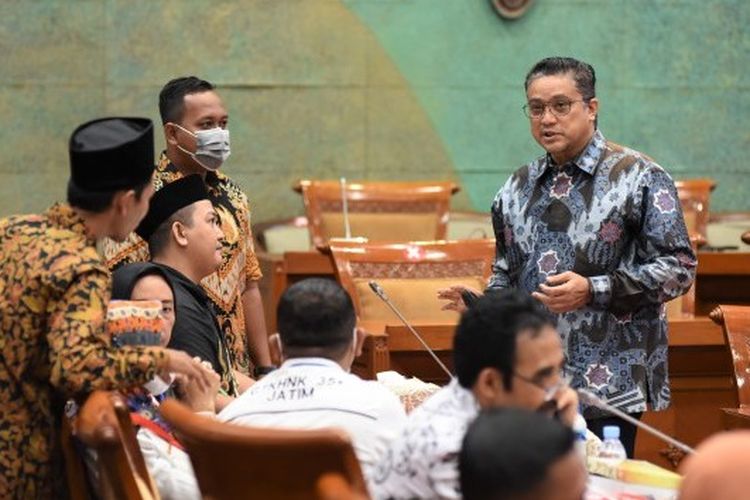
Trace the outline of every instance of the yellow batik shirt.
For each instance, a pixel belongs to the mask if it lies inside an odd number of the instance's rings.
[[[224,235],[223,246],[223,261],[219,270],[200,281],[202,287],[215,307],[220,328],[230,351],[229,356],[233,368],[247,375],[252,375],[246,335],[244,311],[241,298],[249,281],[259,281],[262,276],[254,248],[248,199],[237,184],[222,172],[207,172],[205,179],[210,199],[218,215]],[[118,244],[108,240],[104,246],[108,267],[113,270],[127,263],[150,260],[147,243],[133,232],[124,243]],[[155,190],[184,176],[163,152],[157,166],[154,178]]]
[[[96,242],[87,236],[83,221],[67,204],[57,204],[41,215],[14,216],[0,220],[0,414],[0,498],[56,498],[62,494],[63,474],[60,465],[56,426],[60,416],[52,414],[55,391],[62,397],[80,395],[94,390],[139,385],[150,380],[165,363],[166,356],[161,348],[113,348],[105,329],[105,312],[110,296],[111,278],[103,260],[96,250]]]

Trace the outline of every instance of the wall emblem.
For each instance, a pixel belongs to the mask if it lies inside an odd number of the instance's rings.
[[[534,0],[491,0],[491,4],[500,16],[507,19],[514,19],[523,15],[532,3]]]

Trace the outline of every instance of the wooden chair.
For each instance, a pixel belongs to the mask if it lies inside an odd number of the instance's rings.
[[[69,500],[91,500],[96,497],[92,489],[87,475],[85,463],[78,447],[70,419],[63,414],[60,438],[65,466]]]
[[[702,246],[707,240],[707,231],[709,219],[709,204],[711,192],[715,189],[716,183],[711,179],[703,178],[675,181],[675,184],[681,204],[687,228],[689,233],[699,235],[703,238],[698,246]]]
[[[320,499],[352,498],[357,499],[369,498],[360,467],[348,437],[336,429],[303,431],[245,427],[222,422],[195,414],[176,400],[166,400],[161,407],[163,417],[173,428],[187,448],[201,490],[206,498],[222,500],[253,498]]]
[[[92,393],[81,408],[77,418],[75,429],[76,436],[85,444],[97,452],[97,459],[99,466],[99,480],[101,495],[104,499],[121,500],[152,500],[161,498],[147,469],[136,438],[135,431],[130,419],[130,412],[122,395],[111,392],[97,391]]]
[[[750,377],[750,306],[720,305],[710,315],[711,319],[722,326],[726,342],[730,350],[733,364],[734,372],[733,382],[736,389],[738,408],[722,408],[722,419],[726,429],[739,428],[750,428]]]
[[[355,361],[354,371],[366,378],[375,378],[377,372],[390,369],[394,356],[412,356],[416,353],[423,357],[423,348],[410,342],[412,334],[397,328],[390,328],[392,335],[407,336],[406,342],[390,339],[383,326],[401,324],[397,316],[370,290],[369,281],[376,280],[385,291],[394,305],[399,309],[409,322],[415,325],[431,325],[422,333],[428,336],[432,332],[435,337],[426,339],[429,345],[443,348],[444,362],[450,362],[451,337],[446,340],[446,330],[435,325],[456,325],[459,317],[456,312],[440,310],[444,303],[437,298],[437,290],[455,284],[463,284],[480,290],[484,289],[491,274],[491,264],[494,258],[495,244],[493,239],[476,240],[379,244],[360,241],[331,240],[331,247],[338,280],[351,296],[360,321],[368,333],[361,358]],[[437,378],[420,373],[409,372],[410,363],[405,363],[398,368],[405,375],[417,376],[425,380],[439,382],[442,374]],[[397,353],[388,344],[403,346],[403,352]]]
[[[348,216],[352,237],[366,237],[371,241],[395,241],[440,240],[446,238],[450,197],[460,189],[454,182],[372,182],[350,183],[346,186]],[[302,195],[309,226],[311,241],[318,250],[327,251],[328,239],[345,236],[345,223],[342,211],[342,195],[340,181],[302,180],[293,188]]]

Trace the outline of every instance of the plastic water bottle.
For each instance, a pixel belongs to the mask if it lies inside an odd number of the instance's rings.
[[[604,438],[599,449],[598,456],[599,459],[615,466],[627,459],[627,455],[623,445],[619,439],[620,437],[620,428],[617,426],[603,426],[603,434]]]
[[[572,429],[575,435],[575,446],[576,450],[581,457],[585,460],[586,456],[586,449],[587,427],[586,422],[583,416],[579,413],[577,414],[573,424]]]

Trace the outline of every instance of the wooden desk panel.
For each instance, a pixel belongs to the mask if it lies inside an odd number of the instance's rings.
[[[750,305],[750,253],[744,252],[699,252],[695,294],[695,314],[701,316],[707,315],[719,304]]]

